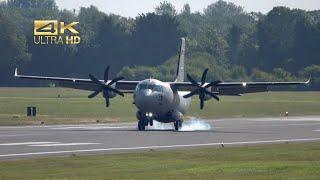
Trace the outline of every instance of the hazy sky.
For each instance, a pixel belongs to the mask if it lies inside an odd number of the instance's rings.
[[[101,11],[108,13],[112,13],[117,14],[128,17],[136,17],[139,13],[152,12],[156,6],[160,4],[164,0],[56,0],[57,5],[62,9],[79,9],[80,6],[87,7],[91,5],[97,6]],[[298,8],[308,10],[320,10],[320,0],[225,0],[231,2],[243,7],[247,12],[255,11],[255,12],[259,11],[265,13],[271,10],[275,6],[286,6],[292,8]],[[189,3],[192,11],[201,11],[210,4],[215,2],[218,0],[166,0],[173,4],[178,11],[180,11],[185,3]]]

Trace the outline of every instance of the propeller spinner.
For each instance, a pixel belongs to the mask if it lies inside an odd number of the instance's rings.
[[[110,103],[110,92],[112,92],[119,95],[124,96],[124,94],[120,91],[111,86],[119,81],[124,79],[125,78],[121,76],[113,79],[108,83],[109,71],[110,67],[109,66],[105,69],[104,76],[104,81],[102,82],[100,81],[95,77],[91,74],[89,74],[89,78],[90,78],[92,82],[98,85],[98,89],[89,95],[88,98],[92,98],[96,96],[101,92],[103,92],[103,96],[105,99],[106,103],[106,107],[109,107]]]
[[[205,86],[207,74],[208,73],[208,69],[205,69],[205,70],[202,75],[201,82],[201,83],[196,82],[189,74],[187,74],[187,78],[193,85],[197,87],[197,88],[188,94],[187,94],[182,97],[187,98],[194,96],[194,95],[198,95],[200,100],[200,109],[203,109],[204,106],[205,96],[208,95],[213,98],[219,101],[219,97],[214,93],[207,90],[207,88],[212,87],[217,85],[222,82],[220,81],[215,81],[210,83],[206,85]]]

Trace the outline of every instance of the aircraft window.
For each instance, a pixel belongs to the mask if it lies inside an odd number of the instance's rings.
[[[158,85],[154,86],[153,90],[155,91],[162,92],[163,90],[162,86]]]
[[[147,89],[153,89],[155,85],[154,84],[150,84],[145,83],[141,84],[137,87],[142,90]]]
[[[138,89],[142,90],[146,89],[150,89],[154,91],[162,92],[163,90],[162,86],[157,85],[153,84],[152,84],[142,83],[144,84],[140,84],[138,87]]]
[[[154,90],[155,85],[153,84],[149,84],[148,87],[148,89]]]

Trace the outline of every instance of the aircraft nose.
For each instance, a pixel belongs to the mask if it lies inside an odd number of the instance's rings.
[[[135,96],[135,105],[141,110],[145,111],[149,111],[154,110],[157,100],[155,96],[155,94],[151,89],[147,89],[142,91]]]

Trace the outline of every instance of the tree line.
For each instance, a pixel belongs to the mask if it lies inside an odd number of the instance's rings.
[[[128,80],[140,80],[151,77],[158,78],[162,80],[173,80],[176,68],[180,37],[187,37],[187,53],[186,57],[187,71],[192,75],[199,78],[205,67],[210,69],[209,80],[225,80],[284,81],[305,79],[312,75],[313,79],[313,88],[320,88],[320,11],[307,11],[282,7],[276,7],[266,14],[255,12],[245,12],[242,7],[221,0],[209,5],[201,12],[192,12],[190,7],[187,3],[179,13],[173,5],[165,1],[159,4],[153,12],[138,15],[134,18],[128,18],[102,12],[96,6],[83,7],[77,12],[59,9],[54,0],[9,0],[0,3],[0,86],[29,85],[38,85],[32,82],[20,82],[12,78],[14,67],[18,67],[23,73],[53,76],[68,76],[86,78],[90,72],[102,77],[104,69],[107,65],[111,65],[113,75],[120,73]],[[80,31],[81,41],[80,45],[36,45],[33,41],[33,21],[38,19],[55,19],[66,22],[78,21],[80,23],[75,27]]]

